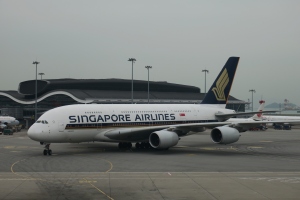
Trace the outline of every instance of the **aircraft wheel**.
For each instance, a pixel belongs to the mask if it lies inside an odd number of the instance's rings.
[[[47,151],[46,149],[43,151],[43,155],[47,155]]]
[[[140,143],[136,143],[135,145],[136,149],[140,149],[140,145],[141,147]]]
[[[52,155],[52,150],[48,150],[48,155]]]
[[[118,148],[121,149],[130,149],[132,147],[132,143],[128,142],[121,142],[118,144]]]
[[[151,146],[149,142],[148,142],[146,143],[145,144],[145,145],[147,149],[151,149]]]
[[[132,147],[132,143],[128,143],[128,149],[131,149]]]
[[[119,150],[120,149],[123,149],[123,143],[120,142],[118,145]]]

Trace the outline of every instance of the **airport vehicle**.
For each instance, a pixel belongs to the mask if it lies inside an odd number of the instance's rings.
[[[13,135],[13,130],[11,129],[4,129],[3,131],[3,135]]]
[[[233,80],[239,61],[239,57],[230,57],[219,74],[208,92],[200,104],[98,104],[91,104],[71,105],[55,108],[44,113],[30,128],[27,133],[30,138],[45,145],[44,155],[51,155],[50,143],[76,143],[94,141],[119,143],[119,147],[124,149],[132,147],[132,142],[136,143],[136,148],[144,148],[167,149],[176,145],[180,139],[180,137],[187,136],[192,133],[205,131],[208,128],[212,128],[211,133],[211,138],[214,143],[221,144],[230,144],[238,141],[240,136],[240,132],[246,131],[251,127],[256,126],[262,122],[253,121],[247,122],[244,121],[236,123],[225,121],[231,117],[245,113],[237,113],[233,110],[225,109],[226,103],[228,99]]]
[[[18,125],[19,123],[20,122],[13,117],[9,116],[0,116],[0,124],[1,128],[5,128],[8,124],[10,126]]]

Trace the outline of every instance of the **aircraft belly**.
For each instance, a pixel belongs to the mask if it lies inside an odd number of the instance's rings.
[[[142,128],[143,129],[137,128],[136,129],[130,128],[123,128],[119,129],[102,129],[102,131],[96,135],[94,139],[95,141],[108,142],[147,142],[149,139],[149,135],[156,130],[151,129],[149,130]]]
[[[85,142],[94,141],[94,139],[93,138],[100,132],[95,129],[96,130],[81,130],[65,131],[65,133],[63,133],[67,135],[67,142],[74,143]]]

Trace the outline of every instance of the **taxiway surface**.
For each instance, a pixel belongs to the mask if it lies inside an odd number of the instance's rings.
[[[29,139],[24,131],[16,133],[12,136],[0,135],[0,199],[148,199],[299,199],[300,193],[300,129],[285,131],[270,129],[266,131],[243,133],[239,141],[231,145],[217,145],[212,143],[208,131],[198,134],[182,138],[177,146],[166,151],[144,150],[133,150],[122,151],[117,148],[117,144],[101,143],[59,144],[51,144],[53,156],[44,156],[42,152],[44,147]]]

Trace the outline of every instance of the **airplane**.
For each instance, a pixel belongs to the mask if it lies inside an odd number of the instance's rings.
[[[239,57],[230,57],[227,61],[208,92],[200,104],[79,104],[63,106],[52,109],[44,113],[29,129],[27,133],[29,138],[36,141],[45,146],[43,153],[45,155],[52,155],[52,151],[50,148],[50,143],[65,143],[96,142],[111,142],[118,143],[119,149],[130,149],[135,142],[135,148],[147,148],[162,149],[166,150],[174,146],[179,142],[180,138],[196,132],[203,132],[208,128],[212,128],[210,136],[213,142],[217,144],[229,144],[239,141],[240,133],[262,122],[226,122],[231,117],[242,114],[229,109],[225,109],[231,87],[239,61]]]
[[[258,102],[260,102],[260,105],[257,111],[257,112],[254,113],[254,115],[248,118],[231,118],[226,121],[228,122],[236,122],[253,121],[261,121],[262,119],[262,113],[265,112],[277,112],[275,111],[263,111],[265,103],[266,102],[262,100]],[[248,111],[247,115],[249,113]],[[244,112],[243,115],[245,114]]]
[[[229,122],[236,123],[241,122],[239,123],[244,122],[248,122],[261,121],[263,120],[262,115],[262,113],[267,112],[277,112],[275,111],[263,111],[265,105],[265,101],[264,100],[260,100],[259,102],[260,104],[259,109],[258,107],[257,113],[256,113],[252,116],[248,118],[231,118],[226,121]],[[248,130],[243,130],[246,131]],[[261,125],[263,125],[262,123]]]
[[[7,125],[12,126],[20,124],[18,123],[20,122],[13,117],[9,116],[0,116],[0,126],[1,128],[5,128]]]
[[[298,116],[280,116],[264,115],[263,114],[253,117],[254,120],[258,120],[265,121],[269,122],[269,124],[289,124],[294,121],[299,121],[300,119],[300,117]],[[282,123],[274,123],[274,121],[282,121]],[[294,124],[300,124],[295,122],[296,123],[291,123]]]

